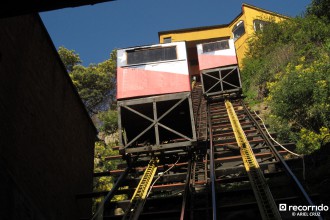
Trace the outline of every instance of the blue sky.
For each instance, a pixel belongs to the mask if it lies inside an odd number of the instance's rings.
[[[228,23],[236,17],[241,11],[241,7],[242,3],[247,3],[268,10],[292,17],[301,15],[312,0],[229,0],[169,0],[165,1],[149,0],[116,0],[118,1],[102,3],[91,6],[84,6],[80,7],[63,9],[40,13],[42,19],[51,37],[56,48],[63,46],[78,53],[83,62],[83,66],[87,66],[91,63],[98,63],[108,59],[112,50],[116,48],[123,48],[133,46],[145,45],[158,43],[158,32],[162,31],[186,28],[224,24]]]

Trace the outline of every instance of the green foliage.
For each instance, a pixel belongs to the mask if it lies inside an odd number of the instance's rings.
[[[294,61],[303,56],[305,57],[306,62],[310,62],[317,58],[319,53],[318,48],[326,42],[330,35],[330,28],[328,23],[315,17],[311,16],[306,18],[297,18],[279,23],[271,23],[265,27],[262,32],[256,32],[254,37],[249,42],[249,50],[246,57],[243,62],[242,79],[244,86],[247,86],[245,91],[250,88],[258,90],[258,98],[261,99],[267,95],[268,90],[264,87],[268,81],[273,81],[276,74],[284,70],[288,63]]]
[[[110,109],[108,111],[102,112],[99,114],[99,118],[102,122],[101,126],[100,127],[100,131],[102,131],[108,134],[111,134],[117,131],[118,127],[118,115],[117,111]]]
[[[308,154],[320,148],[322,143],[328,142],[330,141],[329,134],[330,136],[329,130],[328,128],[322,127],[321,127],[319,131],[319,132],[312,131],[305,128],[301,129],[299,133],[299,140],[297,143],[297,148],[298,152],[304,154]]]
[[[62,46],[58,48],[58,53],[62,61],[68,72],[70,72],[72,71],[74,66],[81,64],[82,62],[78,54],[76,54],[74,50],[70,50]]]
[[[277,132],[277,136],[278,140],[297,140],[297,136],[296,134],[292,132],[292,124],[287,120],[278,116],[273,114],[268,114],[266,120],[270,127],[270,129]]]
[[[91,113],[95,113],[95,107],[103,101],[105,97],[110,96],[110,102],[113,103],[115,99],[116,87],[116,50],[112,51],[110,55],[110,59],[104,61],[98,64],[91,64],[87,67],[80,65],[81,61],[79,55],[73,50],[69,50],[61,46],[58,51],[58,52],[64,64],[69,72],[69,74],[81,98],[87,109]]]
[[[87,109],[91,112],[95,106],[101,102],[106,94],[112,89],[116,86],[111,82],[111,78],[109,74],[99,71],[98,66],[94,66],[90,65],[89,67],[75,66],[70,74],[72,80],[77,89],[79,94]]]
[[[110,55],[110,59],[106,60],[103,62],[98,64],[97,67],[100,72],[106,73],[110,75],[112,75],[116,73],[117,63],[117,51],[115,50],[113,50]]]
[[[306,128],[317,132],[322,126],[329,127],[330,123],[330,88],[329,84],[330,80],[330,66],[329,62],[330,60],[328,55],[324,55],[323,58],[320,58],[310,64],[303,64],[305,59],[301,59],[301,64],[294,66],[290,64],[287,67],[285,72],[280,75],[276,81],[268,84],[268,88],[270,92],[267,99],[272,107],[272,113],[282,118],[289,119],[294,127],[301,129]]]
[[[311,4],[308,6],[307,11],[307,15],[314,15],[320,18],[324,17],[328,19],[330,22],[330,0],[312,0]]]
[[[97,64],[91,64],[87,67],[81,66],[81,60],[78,54],[76,54],[74,50],[69,50],[61,46],[58,51],[63,63],[68,71],[69,75],[89,113],[95,113],[95,107],[105,99],[103,98],[110,96],[110,102],[113,103],[115,99],[116,87],[116,50],[112,51],[109,59]],[[118,152],[113,151],[111,146],[115,144],[114,142],[107,146],[102,140],[95,143],[94,172],[104,172],[116,169],[117,163],[113,161],[104,159],[107,157],[118,154]],[[101,124],[100,130],[109,134],[114,133],[117,129],[117,112],[110,109],[106,111],[98,114]],[[102,176],[104,177],[94,178],[94,191],[108,191],[113,187],[114,179],[112,176]],[[97,204],[101,202],[102,198],[101,197],[93,200],[93,211],[96,211]],[[116,195],[114,199],[117,200],[125,199],[127,195]]]
[[[95,147],[94,168],[94,172],[96,173],[100,172],[104,172],[116,169],[118,163],[115,162],[110,160],[106,160],[106,156],[107,157],[118,154],[118,152],[113,150],[112,149],[113,144],[107,145],[102,141],[99,141],[95,143]],[[94,191],[110,191],[113,186],[114,182],[114,178],[111,176],[102,176],[104,177],[94,178]],[[94,203],[93,208],[95,212],[97,205],[97,204],[101,202],[103,198],[99,197],[100,198],[95,199],[93,203]],[[121,200],[126,198],[126,195],[118,195],[113,199],[116,200]]]
[[[329,128],[330,122],[330,26],[324,18],[319,18],[311,14],[303,18],[295,18],[279,23],[271,23],[265,27],[262,32],[257,32],[253,38],[249,41],[249,50],[246,57],[243,62],[242,78],[244,92],[248,97],[248,101],[257,102],[264,101],[268,103],[271,112],[267,120],[271,127],[279,133],[279,137],[283,139],[289,139],[297,142],[297,147],[300,152],[305,153],[311,152],[320,146],[320,141],[326,134],[325,129]]]
[[[119,153],[116,151],[112,150],[112,146],[107,146],[103,141],[99,141],[95,143],[95,148],[94,167],[94,172],[99,172],[108,171],[116,168],[116,164],[112,163],[114,162],[110,160],[105,160],[106,157],[116,155]]]

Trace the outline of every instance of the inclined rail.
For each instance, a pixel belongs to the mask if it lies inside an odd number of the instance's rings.
[[[287,151],[278,151],[275,144],[271,140],[258,120],[250,111],[242,99],[230,101],[222,97],[208,100],[208,120],[210,147],[210,154],[228,155],[228,149],[239,149],[240,154],[243,162],[236,165],[244,165],[249,181],[254,193],[255,198],[257,202],[262,219],[281,219],[281,216],[264,174],[260,167],[259,163],[269,162],[279,164],[286,173],[288,178],[294,187],[299,193],[299,197],[303,198],[303,204],[310,205],[314,204],[303,187],[282,156],[282,154],[287,154]],[[218,216],[222,213],[216,213],[217,208],[217,199],[212,199],[213,216]],[[214,164],[219,158],[214,159],[210,156],[210,175],[215,172],[214,168]],[[257,160],[256,156],[262,155],[261,154],[270,155],[262,160]],[[217,190],[212,186],[212,198],[216,198]],[[211,185],[214,178],[211,177]],[[317,217],[319,220],[323,217]]]
[[[276,204],[272,195],[269,188],[265,178],[261,170],[258,162],[255,156],[243,130],[233,107],[231,102],[226,99],[225,103],[227,111],[234,134],[238,145],[240,149],[241,156],[252,187],[263,219],[281,219],[281,217]]]
[[[122,219],[154,219],[160,218],[165,219],[164,215],[170,215],[169,219],[226,219],[222,212],[236,207],[240,210],[243,205],[252,203],[250,201],[240,201],[240,194],[245,195],[252,191],[252,197],[262,219],[282,219],[276,204],[281,197],[274,195],[272,186],[268,184],[270,178],[286,174],[290,182],[300,194],[287,194],[284,198],[295,199],[304,198],[304,204],[313,205],[312,201],[282,156],[287,154],[285,150],[277,151],[277,145],[269,138],[257,117],[252,114],[242,99],[226,101],[222,98],[212,97],[204,98],[200,92],[193,91],[192,98],[199,144],[190,150],[187,148],[181,159],[174,163],[179,154],[168,160],[163,158],[159,160],[148,154],[135,156],[132,165],[131,174],[127,174],[129,169],[124,169],[125,165],[118,165],[118,170],[109,171],[106,175],[119,176],[121,184],[116,184],[117,194],[127,194],[130,199],[127,206],[122,207],[125,212],[121,215]],[[239,189],[236,193],[225,191],[223,185],[248,183],[251,189]],[[119,160],[118,156],[108,157],[109,160]],[[169,167],[173,167],[172,172],[164,174]],[[269,171],[271,166],[276,166],[275,171]],[[118,219],[117,215],[105,219]],[[122,186],[130,186],[124,189],[117,189]],[[161,203],[165,199],[173,202]],[[136,174],[143,172],[142,178]],[[288,186],[288,192],[294,191]],[[115,194],[112,189],[111,197]],[[283,168],[277,170],[278,165]],[[196,85],[199,90],[201,85]],[[223,200],[224,196],[228,200]],[[122,181],[124,176],[126,180]]]
[[[214,158],[214,153],[213,138],[213,134],[212,129],[210,129],[209,136],[210,143],[209,145],[209,149],[210,167],[210,182],[211,186],[212,202],[212,219],[215,220],[217,219],[217,214],[216,209],[217,211],[216,198],[216,191],[215,182],[216,178],[215,171],[214,165],[215,167]],[[210,109],[208,104],[208,121],[209,127],[212,127],[212,121],[210,115]]]
[[[136,220],[140,217],[139,216],[143,209],[144,204],[149,190],[149,188],[155,175],[157,169],[157,165],[159,161],[157,158],[152,158],[149,163],[149,164],[142,177],[135,191],[128,207],[122,219],[123,220]]]
[[[260,125],[252,115],[250,111],[248,109],[245,103],[241,100],[240,101],[240,102],[246,111],[248,116],[255,124],[258,129],[261,133],[263,138],[264,138],[272,152],[277,159],[282,165],[284,169],[287,174],[291,179],[300,193],[307,203],[309,205],[314,205],[314,204],[309,196],[303,187],[298,179],[294,174],[285,161],[281,154],[279,153],[274,144],[266,133],[261,127]]]

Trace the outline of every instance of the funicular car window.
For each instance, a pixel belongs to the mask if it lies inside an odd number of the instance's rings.
[[[223,40],[225,41],[220,41],[216,42],[208,43],[203,44],[203,50],[204,54],[206,52],[213,52],[213,51],[229,49],[229,44],[227,40]]]
[[[176,46],[171,46],[173,47],[160,47],[156,48],[140,49],[127,51],[127,64],[135,64],[153,62],[170,60],[174,60],[177,59]]]

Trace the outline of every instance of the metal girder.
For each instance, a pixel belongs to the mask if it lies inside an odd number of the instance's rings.
[[[136,153],[167,150],[173,148],[184,148],[193,145],[196,141],[196,137],[195,126],[192,108],[191,94],[187,92],[172,94],[135,99],[118,101],[118,108],[119,118],[118,123],[120,134],[120,141],[121,145],[118,150],[125,150],[125,153]],[[173,121],[170,122],[169,115],[174,112],[179,120],[183,120],[184,123],[175,128],[173,126]],[[141,131],[134,129],[139,122],[144,124],[143,130]],[[180,126],[190,127],[183,130]],[[185,117],[180,116],[180,112],[186,115]],[[167,107],[165,109],[158,106],[165,106]]]
[[[232,93],[241,91],[241,83],[239,71],[238,66],[231,66],[229,67],[225,67],[207,70],[202,71],[201,76],[201,78],[203,86],[203,93],[208,96],[223,94]],[[234,77],[234,80],[233,78],[229,77]],[[214,74],[216,75],[211,75]]]

